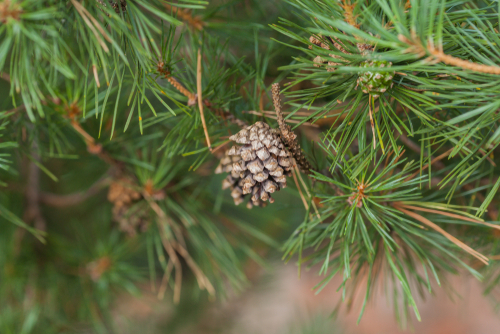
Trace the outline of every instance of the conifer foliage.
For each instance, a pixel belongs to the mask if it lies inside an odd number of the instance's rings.
[[[496,3],[448,0],[279,0],[265,4],[261,1],[135,0],[3,0],[0,4],[0,262],[0,331],[7,333],[51,333],[69,328],[92,328],[101,334],[115,330],[111,315],[114,298],[123,293],[139,294],[146,280],[159,298],[181,303],[185,294],[211,300],[244,290],[249,283],[245,273],[249,259],[266,266],[259,254],[280,249],[285,259],[318,271],[318,291],[336,276],[342,277],[341,292],[350,301],[361,290],[360,320],[366,305],[381,284],[392,295],[397,319],[405,324],[411,309],[419,320],[415,294],[428,294],[446,284],[447,274],[472,275],[484,281],[485,291],[494,298],[500,278],[499,252],[500,158],[500,70],[499,9]]]
[[[323,171],[315,173],[313,177],[322,183],[315,189],[322,207],[302,223],[287,243],[285,255],[299,254],[299,263],[317,264],[325,278],[317,287],[323,287],[336,274],[343,275],[343,293],[353,293],[363,284],[366,291],[361,313],[379,281],[393,281],[395,300],[413,309],[419,319],[414,297],[415,291],[432,290],[433,282],[440,283],[441,276],[462,266],[478,277],[477,262],[488,266],[497,242],[490,237],[498,227],[498,189],[500,182],[495,154],[499,146],[498,81],[500,53],[496,43],[497,7],[469,2],[445,1],[289,1],[298,15],[309,23],[297,24],[295,20],[281,19],[275,29],[290,37],[286,44],[301,50],[294,64],[281,67],[293,71],[291,86],[310,79],[315,86],[288,93],[292,110],[287,117],[303,123],[329,118],[331,126],[321,134],[319,143],[328,161]],[[407,311],[398,315],[403,322],[407,319]],[[311,112],[307,116],[299,113],[305,108]],[[311,249],[311,254],[303,255],[305,249]]]

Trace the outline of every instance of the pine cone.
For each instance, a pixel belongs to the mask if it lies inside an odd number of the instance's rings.
[[[272,193],[286,187],[286,175],[290,175],[293,164],[293,160],[283,144],[279,134],[279,130],[271,129],[268,124],[262,122],[258,122],[253,125],[247,127],[229,138],[242,146],[233,146],[222,159],[215,172],[218,173],[227,172],[231,173],[223,182],[223,189],[232,188],[232,196],[236,205],[240,204],[244,199],[244,195],[251,194],[251,202],[248,206],[256,205],[263,206],[268,199],[271,204],[275,201],[271,196]]]
[[[385,92],[393,86],[392,78],[394,77],[395,73],[394,71],[379,72],[375,72],[367,71],[359,75],[357,82],[363,92],[369,94],[374,98],[378,98],[380,94]],[[365,68],[370,67],[389,67],[393,64],[391,62],[383,61],[366,61],[360,66]]]
[[[108,193],[108,200],[116,205],[127,205],[131,204],[135,200],[140,199],[140,193],[136,191],[132,188],[132,183],[127,179],[120,179],[115,181],[110,185]]]
[[[113,205],[112,213],[113,215],[113,220],[119,223],[119,229],[131,236],[135,235],[137,230],[144,231],[148,225],[148,220],[145,216],[145,212],[139,208],[131,210],[133,206],[141,197],[140,193],[134,190],[132,182],[130,180],[122,178],[111,183],[108,192],[108,199]]]

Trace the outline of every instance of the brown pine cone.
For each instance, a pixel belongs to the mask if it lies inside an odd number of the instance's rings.
[[[251,198],[253,205],[263,206],[263,203],[267,201],[273,203],[272,193],[286,187],[286,175],[290,175],[293,164],[293,160],[284,145],[279,134],[279,130],[271,129],[268,124],[262,122],[258,122],[253,125],[247,127],[229,138],[242,146],[233,146],[226,154],[217,168],[215,173],[228,172],[232,173],[223,181],[223,188],[231,188],[233,197],[236,205],[240,204],[243,200],[244,195],[251,194]]]
[[[132,209],[133,206],[141,197],[140,193],[133,189],[133,183],[127,179],[123,178],[114,181],[110,186],[108,192],[108,199],[113,205],[112,213],[113,215],[113,220],[117,222],[120,230],[132,236],[136,234],[138,229],[143,232],[148,226],[148,220],[145,216],[145,212],[139,208]]]
[[[131,202],[140,198],[140,193],[134,190],[133,187],[132,182],[127,179],[122,178],[112,182],[109,188],[108,195],[108,200],[116,205],[129,205]]]

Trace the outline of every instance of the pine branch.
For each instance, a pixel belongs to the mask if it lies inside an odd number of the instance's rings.
[[[188,98],[188,106],[191,106],[196,104],[197,99],[195,94],[190,92],[184,87],[180,84],[178,80],[169,74],[166,74],[165,77],[172,86],[176,89],[182,94]]]
[[[278,119],[278,117],[274,115],[276,113],[272,111],[263,111],[261,112],[252,110],[250,111],[244,111],[241,113],[246,113],[272,119]],[[315,128],[319,128],[319,125],[308,122],[303,122],[296,120],[286,119],[283,121],[293,124],[298,124]]]
[[[342,4],[339,5],[344,9],[344,13],[345,21],[349,24],[357,29],[361,28],[359,23],[358,25],[357,19],[357,15],[354,15],[354,10],[356,6],[357,3],[352,4],[350,0],[342,0]]]
[[[46,231],[46,223],[39,205],[40,189],[40,170],[36,162],[40,160],[38,153],[39,148],[37,140],[33,140],[31,146],[31,157],[27,166],[27,185],[25,189],[26,206],[23,219],[28,224],[32,222],[34,226],[37,230]],[[33,130],[33,126],[31,126],[31,130]]]
[[[25,193],[27,204],[26,209],[24,215],[24,219],[26,223],[34,222],[34,227],[39,230],[46,231],[46,223],[41,211],[39,204],[39,186],[40,172],[38,166],[31,160],[28,165],[28,172],[27,185]],[[38,159],[34,152],[34,159]]]
[[[490,74],[500,74],[500,67],[480,64],[458,58],[445,54],[441,48],[437,48],[433,45],[432,40],[428,40],[427,49],[423,46],[415,32],[412,32],[412,38],[410,39],[403,35],[398,35],[398,39],[402,42],[411,46],[404,51],[408,53],[413,53],[421,57],[428,53],[430,54],[429,61],[438,62],[440,61],[448,65],[459,67],[471,71]]]
[[[105,187],[109,186],[111,180],[108,171],[107,175],[101,178],[87,189],[87,190],[75,193],[62,195],[45,192],[41,192],[39,199],[40,203],[53,207],[61,207],[74,206],[79,204],[94,196],[100,192]]]

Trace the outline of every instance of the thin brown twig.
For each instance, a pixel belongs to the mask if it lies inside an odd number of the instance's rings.
[[[277,117],[278,123],[282,136],[288,141],[288,137],[293,137],[294,133],[290,134],[290,129],[286,125],[283,115],[281,102],[280,91],[280,87],[278,83],[274,83],[272,86],[272,92],[273,102],[275,110]]]
[[[396,202],[395,205],[412,210],[416,211],[420,211],[434,213],[458,219],[475,223],[493,228],[498,229],[500,230],[500,225],[496,225],[484,222],[478,219],[467,217],[457,214],[455,214],[439,210],[433,209],[424,208],[410,205],[407,205],[400,202]]]
[[[285,122],[297,124],[302,123],[300,124],[302,125],[309,126],[317,128],[319,128],[319,125],[307,122],[300,123],[302,122],[301,121],[295,120],[286,119]],[[274,119],[278,119],[278,117],[273,115],[263,115],[263,113],[262,112],[252,111],[243,111],[243,113],[251,114],[261,116],[265,116],[263,117]]]
[[[202,89],[202,63],[201,48],[198,49],[197,66],[197,91],[198,105],[202,122],[203,127],[207,143],[207,145],[210,151],[212,151],[212,149],[210,139],[207,128],[205,120],[203,108]]]
[[[201,57],[198,58],[197,79],[197,88],[198,94],[195,94],[186,89],[177,79],[171,76],[169,72],[160,71],[174,88],[178,90],[182,94],[188,98],[188,106],[193,106],[198,102],[199,107],[205,134],[209,148],[212,152],[210,141],[206,127],[203,109],[203,104],[211,110],[211,111],[227,120],[236,124],[242,128],[248,125],[246,122],[236,118],[234,115],[225,110],[214,108],[212,104],[209,100],[203,100],[202,94],[201,79]],[[202,104],[200,104],[200,100],[202,100]],[[201,54],[200,50],[198,54]]]
[[[302,186],[303,186],[306,193],[308,197],[312,199],[312,197],[308,190],[307,186],[304,181],[302,177],[299,172],[299,170],[297,166],[294,166],[294,167],[297,172],[298,177],[301,182]],[[319,220],[321,221],[321,217],[318,210],[316,205],[314,201],[311,201],[312,205]]]
[[[415,32],[412,32],[412,37],[411,39],[399,34],[398,39],[409,46],[405,51],[409,53],[414,53],[421,57],[426,54],[430,54],[433,61],[439,61],[447,64],[476,72],[500,75],[500,67],[475,63],[470,61],[458,58],[445,54],[441,48],[436,48],[433,44],[432,40],[428,40],[427,49],[423,46]]]
[[[265,90],[259,87],[260,94],[259,95],[259,104],[258,102],[259,107],[259,111],[262,113],[264,113],[264,102]]]
[[[435,49],[430,43],[428,46],[428,51],[437,59],[441,61],[446,64],[459,67],[465,69],[472,70],[470,71],[500,75],[500,67],[474,63],[470,61],[458,58],[452,57],[454,56],[447,55],[441,50]]]
[[[181,85],[177,79],[172,76],[168,74],[165,77],[171,85],[175,88],[182,94],[188,98],[188,105],[194,105],[196,102],[196,95],[188,90],[183,86]]]
[[[250,110],[252,111],[243,111],[243,113],[247,112],[248,113],[256,113],[260,112],[266,114],[275,115],[275,111],[267,110],[258,111],[254,110]],[[312,114],[312,112],[305,112],[298,111],[294,112],[294,115],[299,116],[311,116]],[[283,115],[287,115],[291,113],[292,112],[282,111]],[[270,117],[266,115],[264,115],[267,117]]]
[[[214,153],[232,141],[228,140],[223,143],[219,145],[214,149],[213,149],[212,153]]]
[[[92,67],[94,78],[98,88],[99,86],[100,88],[100,83],[98,74],[97,70],[97,66],[94,64],[93,63]]]
[[[309,211],[309,207],[305,198],[302,191],[297,178],[296,174],[295,169],[292,169],[292,175],[297,188],[302,201],[307,212],[308,209]]]
[[[476,251],[458,239],[453,236],[437,225],[431,221],[424,217],[414,212],[405,209],[397,205],[394,205],[394,208],[403,213],[415,219],[428,226],[436,231],[441,234],[456,245],[470,254],[475,257],[482,262],[487,265],[488,263],[488,258],[482,254]]]
[[[40,172],[39,168],[34,161],[30,161],[28,165],[28,170],[27,185],[25,193],[26,200],[27,206],[24,215],[24,220],[28,223],[33,222],[34,227],[39,230],[44,231],[46,230],[46,224],[41,211],[39,203],[40,189],[39,190],[40,176]],[[36,154],[37,146],[36,140],[33,143],[32,151],[33,159],[39,160],[37,152]]]
[[[396,165],[400,159],[404,154],[406,151],[404,148],[399,154],[394,161],[394,165]],[[391,169],[388,175],[389,179],[392,176],[395,170],[396,169]],[[372,183],[368,183],[369,186]]]
[[[489,155],[486,154],[488,153],[483,150],[485,149],[479,148],[478,151],[480,154],[486,157],[486,160],[488,160],[492,166],[496,167],[497,166],[495,162],[494,162]],[[470,149],[467,145],[466,143],[464,146]]]
[[[76,205],[80,203],[97,194],[100,190],[109,185],[110,181],[109,175],[104,176],[86,190],[70,194],[63,195],[44,192],[40,193],[39,201],[43,204],[54,207],[63,207]]]
[[[103,151],[101,143],[96,143],[94,138],[86,132],[76,120],[77,119],[73,119],[69,122],[75,130],[82,136],[87,147],[87,151],[91,154],[95,155],[105,162],[109,165],[117,167],[119,169],[121,169],[121,163],[110,156],[107,152]]]
[[[84,141],[88,144],[86,145],[90,144],[95,145],[95,139],[86,132],[76,120],[72,120],[71,123],[72,127],[84,138]]]
[[[157,298],[160,300],[163,300],[164,296],[170,276],[172,270],[174,266],[173,261],[171,260],[169,260],[162,279],[158,292]]]
[[[273,101],[282,138],[286,144],[288,148],[296,162],[301,168],[302,171],[307,174],[310,174],[313,168],[312,166],[303,154],[299,145],[296,140],[297,136],[290,127],[290,126],[285,123],[282,110],[280,92],[280,88],[279,83],[274,83],[272,86],[272,93]]]

